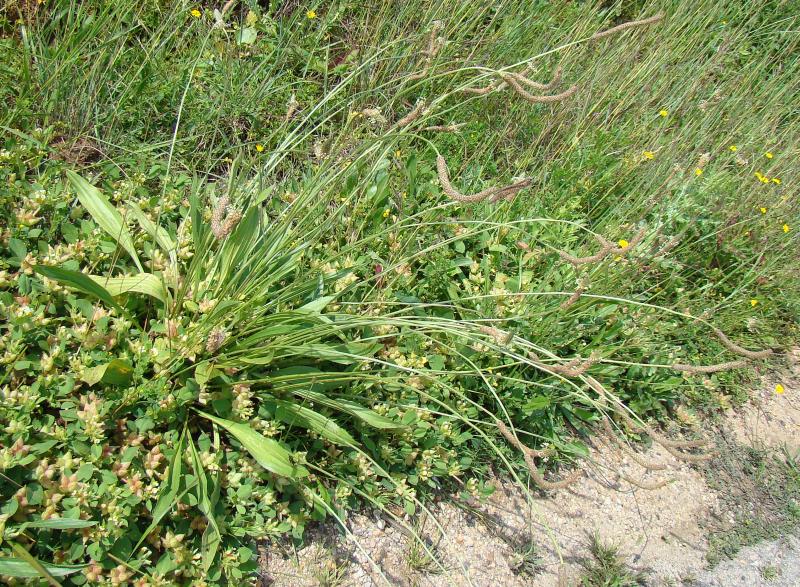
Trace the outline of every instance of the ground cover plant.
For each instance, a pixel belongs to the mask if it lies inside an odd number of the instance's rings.
[[[596,431],[610,431],[621,443],[659,442],[677,458],[701,463],[712,456],[705,442],[693,437],[697,413],[730,404],[738,384],[797,339],[798,293],[798,2],[539,2],[275,3],[95,2],[7,1],[0,13],[3,145],[0,154],[0,362],[0,495],[0,573],[19,582],[122,585],[225,584],[255,573],[256,540],[301,538],[310,522],[343,518],[366,503],[397,518],[426,510],[426,497],[441,491],[486,496],[491,468],[547,491],[564,486],[592,461],[585,440]],[[678,423],[681,435],[659,431],[665,422]],[[667,476],[628,481],[654,487]],[[422,546],[420,560],[436,559]]]

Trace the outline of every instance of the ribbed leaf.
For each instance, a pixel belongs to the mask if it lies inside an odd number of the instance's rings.
[[[113,298],[111,293],[92,278],[80,272],[57,267],[42,266],[38,265],[33,267],[34,271],[43,276],[93,296],[107,303],[108,305],[121,311],[121,308]]]
[[[324,438],[336,444],[348,446],[353,446],[357,443],[348,432],[343,429],[333,420],[309,408],[282,400],[273,400],[267,403],[275,404],[276,409],[275,413],[277,418],[291,425],[297,425],[315,432]]]
[[[118,242],[130,255],[139,271],[144,271],[135,249],[132,236],[127,229],[119,212],[105,197],[97,188],[77,174],[69,170],[65,173],[76,192],[79,200],[99,226]]]
[[[97,522],[92,520],[87,520],[68,518],[54,518],[52,519],[35,521],[31,522],[26,522],[18,526],[20,530],[27,528],[57,529],[61,530],[66,529],[77,529],[89,527],[97,524]]]
[[[163,283],[161,279],[155,275],[143,272],[137,275],[117,277],[88,276],[98,284],[106,288],[111,295],[115,296],[129,293],[131,292],[144,294],[155,298],[165,304],[167,303],[167,294]]]
[[[372,427],[379,429],[401,429],[406,427],[402,424],[385,417],[355,402],[340,398],[331,398],[321,393],[309,390],[295,391],[296,395],[351,415],[361,420]]]
[[[298,478],[309,475],[309,471],[300,465],[291,464],[290,453],[276,441],[268,438],[244,424],[231,421],[211,415],[198,410],[197,413],[222,427],[238,440],[257,462],[265,469],[278,475],[290,478]]]
[[[128,208],[143,230],[149,234],[166,253],[172,257],[176,253],[177,246],[175,242],[164,228],[157,225],[146,216],[139,206],[134,203],[129,203]]]
[[[24,560],[15,558],[0,557],[0,576],[20,578],[28,578],[41,577],[40,573]],[[40,563],[44,568],[51,575],[55,577],[63,577],[81,571],[85,566],[61,565],[55,565],[44,563]]]

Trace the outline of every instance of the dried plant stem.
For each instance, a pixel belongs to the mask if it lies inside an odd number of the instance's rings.
[[[568,309],[578,301],[581,297],[585,290],[585,287],[579,286],[571,296],[566,300],[560,304],[560,308],[564,310]]]
[[[443,28],[443,23],[440,21],[434,21],[428,40],[428,47],[425,52],[425,64],[422,71],[409,76],[409,80],[416,80],[425,78],[429,73],[433,59],[440,49],[440,46],[437,41],[438,32]]]
[[[666,438],[644,422],[640,423],[635,422],[627,413],[621,401],[605,389],[597,380],[590,376],[585,377],[590,386],[600,397],[602,404],[609,400],[620,408],[614,411],[619,415],[627,426],[636,431],[645,433],[676,458],[688,462],[697,463],[707,461],[713,458],[713,454],[705,453],[696,455],[684,453],[677,450],[679,448],[698,448],[708,445],[706,440],[677,441]]]
[[[596,240],[604,247],[608,248],[608,253],[616,255],[624,255],[630,252],[639,244],[640,244],[647,232],[646,227],[643,227],[633,236],[626,247],[619,247],[601,235],[595,235]]]
[[[707,374],[719,372],[727,370],[737,369],[743,367],[747,364],[747,360],[739,360],[729,362],[704,366],[696,366],[684,364],[676,364],[672,365],[672,368],[678,371],[696,374]]]
[[[641,489],[650,491],[662,488],[672,481],[668,479],[658,480],[652,482],[648,482],[643,480],[636,480],[617,470],[617,473],[622,480]]]
[[[575,482],[582,474],[579,469],[574,471],[564,479],[557,481],[546,481],[538,470],[534,459],[555,454],[550,450],[535,450],[528,447],[521,442],[502,422],[498,422],[498,429],[508,442],[522,452],[528,469],[535,484],[540,488],[546,490],[552,490],[564,488]]]
[[[575,257],[564,251],[557,251],[558,255],[564,260],[576,266],[578,266],[603,260],[607,256],[610,249],[607,247],[603,247],[594,255],[583,257]]]
[[[529,187],[532,183],[530,179],[524,179],[511,184],[511,185],[499,188],[495,194],[488,200],[493,203],[501,199],[510,200],[520,191],[525,188]]]
[[[619,438],[614,432],[609,419],[607,416],[603,416],[603,427],[606,433],[615,444],[633,460],[643,468],[650,471],[658,471],[667,469],[667,465],[662,463],[654,463],[645,459],[624,441]]]
[[[511,342],[514,336],[514,334],[510,332],[503,331],[503,330],[488,326],[480,326],[479,330],[483,333],[493,337],[497,343],[504,346]]]
[[[454,123],[456,124],[444,125],[435,125],[424,127],[420,130],[425,131],[448,132],[454,132],[459,129],[467,125],[467,123]]]
[[[503,187],[492,187],[470,195],[461,193],[453,187],[450,182],[449,175],[445,159],[441,155],[437,155],[437,168],[438,176],[443,192],[453,199],[460,202],[469,203],[479,202],[496,195],[503,197],[509,197],[530,184],[530,180],[523,180],[511,185]]]
[[[631,21],[624,23],[603,31],[594,34],[590,39],[595,40],[606,37],[631,28],[653,24],[660,21],[664,18],[664,12],[660,12],[654,16],[644,19]]]
[[[402,128],[409,125],[416,120],[423,114],[426,109],[426,104],[424,100],[420,100],[412,110],[412,111],[398,121],[395,125],[396,128]]]
[[[565,91],[558,94],[544,95],[535,95],[531,94],[524,89],[517,80],[515,76],[510,74],[502,74],[503,80],[511,86],[514,91],[527,101],[534,104],[543,103],[550,103],[563,100],[574,94],[578,88],[575,84]]]
[[[772,349],[766,349],[759,351],[751,351],[740,346],[731,341],[722,331],[715,327],[713,327],[713,332],[719,339],[725,348],[736,354],[752,359],[763,359],[772,354]]]
[[[534,81],[525,76],[524,73],[510,73],[508,74],[521,84],[526,85],[537,91],[548,91],[560,84],[563,72],[561,66],[558,66],[555,71],[553,77],[550,82],[544,84],[539,82]]]
[[[583,359],[579,357],[571,360],[564,364],[556,364],[542,363],[537,355],[531,352],[529,354],[535,366],[567,377],[578,377],[582,375],[593,365],[597,363],[598,359],[597,355],[593,352],[588,359]]]

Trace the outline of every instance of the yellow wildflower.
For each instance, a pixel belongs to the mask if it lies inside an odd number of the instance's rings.
[[[312,9],[313,10],[308,10],[306,13],[306,17],[309,19],[314,19],[318,16],[317,15],[316,11]]]
[[[781,395],[785,392],[785,389],[783,385],[779,383],[777,385],[776,383],[775,390],[776,394]]]
[[[627,240],[623,239],[622,239],[618,241],[619,246],[624,249],[628,247],[629,246],[629,242]]]
[[[703,169],[699,168],[696,168],[694,173],[695,173],[696,176],[701,176],[703,173]]]
[[[731,145],[729,148],[730,151],[732,152],[736,152],[738,149],[739,148],[735,145]]]
[[[667,117],[669,113],[666,109],[662,109],[661,111],[660,109],[659,115],[662,117]]]
[[[777,185],[779,185],[781,184],[781,180],[779,178],[775,177],[774,179],[773,177],[771,181]]]
[[[256,151],[259,152],[259,153],[264,151],[264,146],[261,144],[256,144],[255,147]]]
[[[765,156],[767,159],[771,159],[773,158],[773,154],[771,152],[767,152],[766,151]]]
[[[386,208],[382,214],[383,218],[388,218],[388,217],[390,214],[390,209],[388,208]]]
[[[643,151],[643,155],[645,159],[651,160],[654,159],[655,154],[651,151]]]
[[[765,207],[760,207],[759,209],[762,214],[766,214],[767,210],[767,208]]]
[[[756,299],[751,299],[750,301],[751,307],[755,307],[758,303],[758,300]]]
[[[782,228],[784,233],[788,233],[791,229],[789,225],[788,224],[784,224]]]
[[[192,9],[190,13],[192,16],[196,18],[200,18],[201,17],[201,13],[200,10],[196,9]]]

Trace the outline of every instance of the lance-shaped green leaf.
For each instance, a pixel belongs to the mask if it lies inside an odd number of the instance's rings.
[[[222,427],[241,443],[242,445],[263,468],[278,475],[294,479],[307,476],[309,472],[305,467],[292,463],[289,452],[275,440],[266,437],[244,424],[227,420],[198,410],[197,413]]]
[[[103,287],[114,296],[126,294],[131,292],[144,294],[155,298],[165,304],[167,303],[167,292],[161,279],[155,275],[143,272],[137,275],[116,277],[88,276],[94,281]]]
[[[351,415],[361,420],[367,424],[375,428],[389,430],[406,428],[403,424],[392,420],[381,415],[372,410],[361,405],[356,402],[341,398],[332,398],[318,392],[309,390],[299,390],[293,392],[294,394],[314,402]]]
[[[75,190],[79,200],[99,226],[118,242],[130,255],[139,271],[144,271],[135,249],[132,236],[128,230],[119,212],[96,187],[74,172],[67,170],[67,177]]]
[[[340,427],[334,420],[311,409],[294,403],[282,400],[272,400],[265,403],[275,405],[275,414],[277,418],[290,425],[296,425],[314,431],[324,438],[336,444],[348,446],[355,446],[356,442],[349,433]]]
[[[149,219],[139,206],[134,203],[128,203],[129,210],[145,232],[147,232],[157,243],[171,258],[175,255],[177,247],[175,242],[164,228],[159,226]]]
[[[110,306],[121,311],[122,309],[113,298],[111,293],[92,278],[78,271],[69,270],[59,267],[53,267],[37,265],[33,267],[35,272],[49,279],[56,281],[102,300]]]

